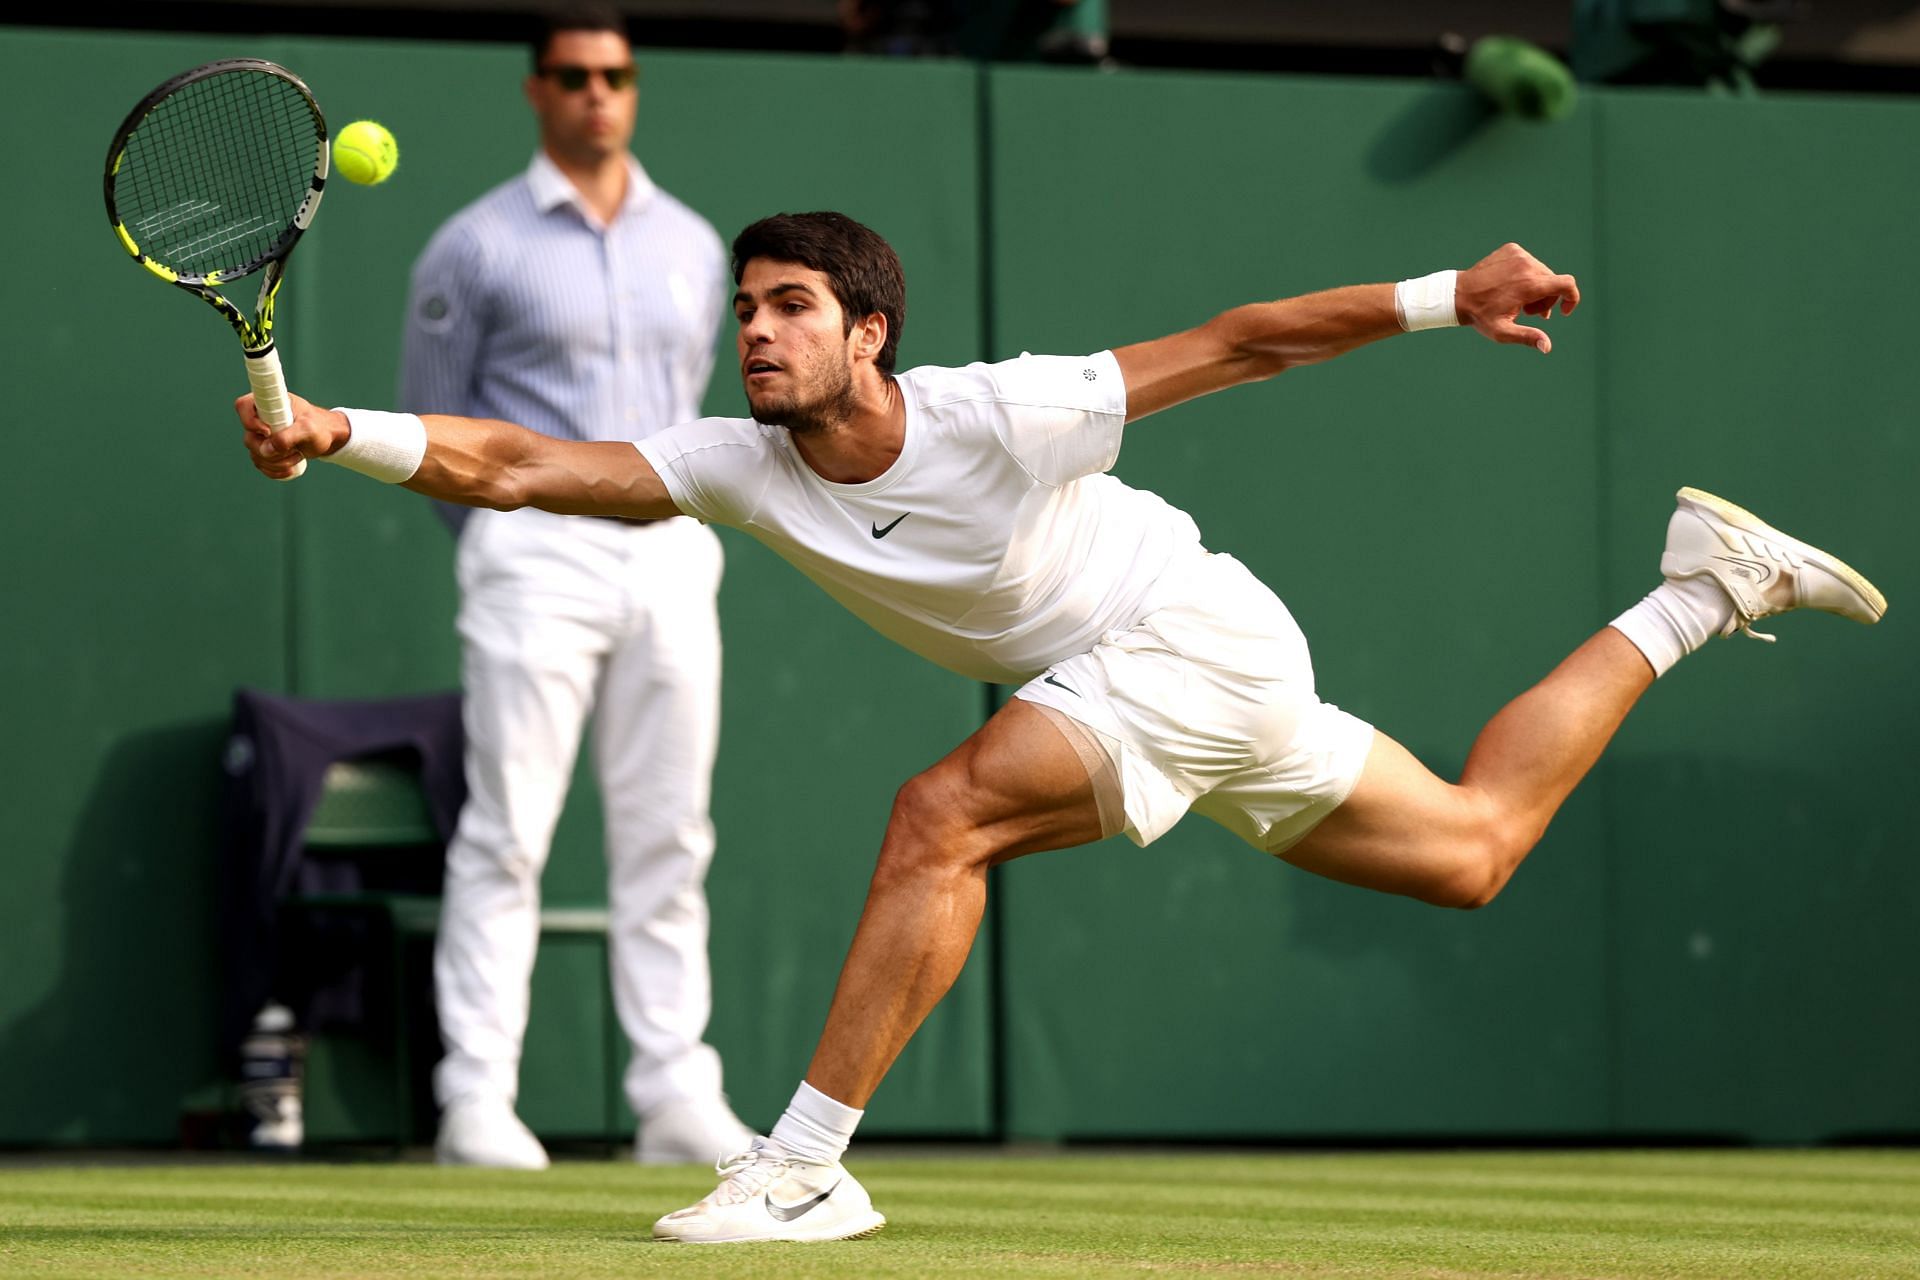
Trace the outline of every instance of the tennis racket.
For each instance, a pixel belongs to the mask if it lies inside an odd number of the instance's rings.
[[[324,117],[307,86],[284,67],[259,59],[227,59],[204,64],[173,77],[147,94],[118,127],[107,155],[103,185],[108,216],[126,252],[156,276],[204,299],[230,323],[241,340],[247,374],[262,420],[277,428],[290,424],[292,414],[281,363],[273,338],[274,306],[289,255],[318,209],[329,168],[329,143]],[[251,320],[215,288],[264,270]]]

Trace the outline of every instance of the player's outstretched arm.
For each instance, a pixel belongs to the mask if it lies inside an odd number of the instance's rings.
[[[410,476],[384,476],[418,493],[457,504],[503,509],[531,506],[562,514],[591,514],[657,518],[679,515],[654,467],[630,444],[622,442],[578,442],[557,440],[507,422],[438,415],[421,415],[425,430],[424,451]],[[345,413],[323,409],[293,395],[294,422],[277,432],[260,419],[251,394],[236,401],[246,447],[257,470],[274,479],[290,477],[297,457],[327,458],[338,454],[352,440],[352,423]]]
[[[1196,328],[1161,339],[1114,349],[1126,382],[1129,422],[1219,389],[1272,377],[1294,367],[1321,362],[1408,329],[1443,324],[1468,324],[1495,342],[1530,345],[1544,354],[1552,349],[1545,331],[1517,323],[1519,314],[1546,317],[1558,306],[1565,315],[1578,305],[1580,294],[1573,276],[1555,273],[1517,244],[1507,244],[1450,280],[1410,282],[1405,290],[1389,284],[1358,285],[1232,309]],[[1446,284],[1451,286],[1452,315],[1447,315]]]

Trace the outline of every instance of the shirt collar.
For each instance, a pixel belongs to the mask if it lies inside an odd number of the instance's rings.
[[[592,226],[597,221],[572,183],[543,149],[537,149],[527,172],[527,178],[537,207],[541,213],[549,213],[564,204],[573,206]],[[624,157],[628,169],[629,181],[622,205],[616,214],[616,220],[644,209],[651,201],[657,189],[635,156],[628,152]]]

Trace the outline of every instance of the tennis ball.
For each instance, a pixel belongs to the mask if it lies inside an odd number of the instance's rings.
[[[333,161],[341,175],[356,184],[371,185],[383,182],[395,171],[398,159],[397,141],[385,127],[371,120],[357,120],[347,125],[340,133],[332,149]]]

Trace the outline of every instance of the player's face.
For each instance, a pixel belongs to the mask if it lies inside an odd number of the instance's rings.
[[[843,310],[824,274],[796,264],[755,257],[747,263],[734,298],[739,366],[754,419],[802,433],[844,419],[851,410],[854,396],[852,339],[846,331]]]
[[[631,46],[620,34],[607,31],[560,31],[552,37],[541,60],[542,71],[526,78],[525,92],[539,120],[543,144],[557,156],[582,164],[596,163],[627,149],[634,129],[638,97]],[[616,89],[608,77],[625,82]]]

